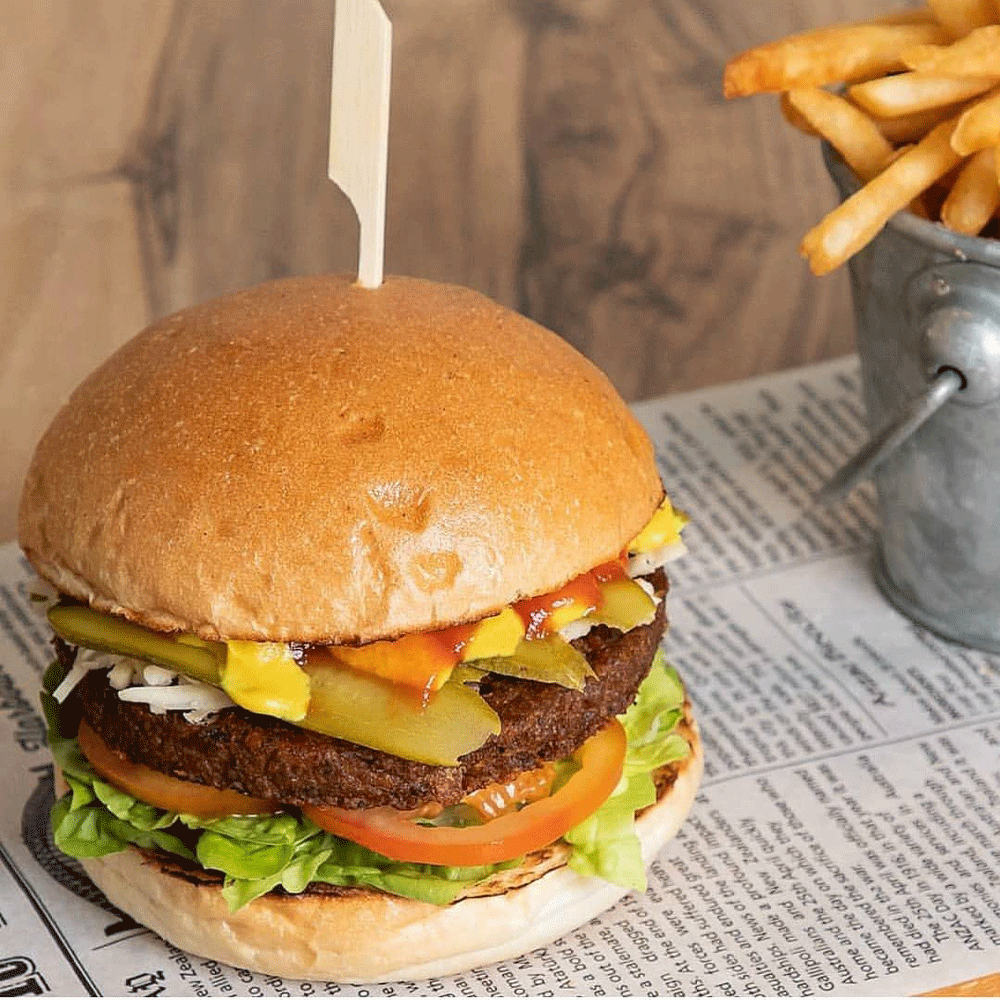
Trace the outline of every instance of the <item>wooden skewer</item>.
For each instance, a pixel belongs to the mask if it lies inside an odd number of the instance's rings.
[[[331,90],[329,176],[345,193],[353,205],[359,220],[358,283],[376,289],[383,281],[392,27],[378,0],[337,0],[335,15]]]

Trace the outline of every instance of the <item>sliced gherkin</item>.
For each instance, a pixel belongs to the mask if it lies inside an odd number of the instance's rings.
[[[631,579],[622,579],[601,584],[602,601],[601,608],[580,620],[587,624],[605,624],[623,631],[628,631],[640,625],[651,623],[656,614],[656,602],[641,586]]]
[[[305,666],[309,698],[304,717],[296,721],[301,727],[416,761],[439,765],[455,765],[459,757],[475,749],[501,730],[498,716],[474,690],[459,682],[449,682],[428,698],[388,682],[338,665],[334,659],[315,657],[320,662]],[[194,637],[166,635],[80,605],[65,605],[52,608],[48,617],[55,632],[67,642],[108,653],[130,656],[172,669],[224,689],[235,702],[252,711],[261,709],[261,703],[245,704],[241,685],[224,684],[226,644],[205,642]]]
[[[582,690],[587,681],[594,673],[585,657],[559,635],[552,634],[543,638],[521,641],[512,656],[488,658],[469,662],[466,666],[511,677],[555,684],[575,690]]]
[[[483,745],[489,737],[500,733],[500,719],[477,692],[461,683],[449,681],[425,700],[418,691],[407,692],[376,676],[320,664],[304,667],[311,681],[311,701],[302,726],[364,746],[415,761],[441,766],[456,765],[460,757]]]
[[[477,683],[489,672],[485,669],[479,669],[476,662],[466,663],[460,663],[454,667],[449,678],[450,682],[459,684],[472,683]]]
[[[220,656],[218,644],[191,644],[168,634],[158,633],[122,619],[79,605],[56,605],[48,611],[48,618],[54,632],[67,642],[103,652],[129,656],[181,672],[190,677],[219,686],[220,673],[224,660],[224,645]]]

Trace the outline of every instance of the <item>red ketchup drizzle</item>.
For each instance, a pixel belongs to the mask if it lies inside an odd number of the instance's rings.
[[[515,603],[513,607],[525,626],[527,640],[543,638],[555,631],[552,625],[551,618],[554,611],[577,602],[580,618],[599,609],[602,603],[600,584],[627,578],[623,556],[616,560],[609,561],[575,578],[558,590],[540,596]]]

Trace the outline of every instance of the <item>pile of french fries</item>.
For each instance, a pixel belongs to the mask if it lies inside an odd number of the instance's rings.
[[[753,48],[728,61],[723,82],[727,98],[767,92],[780,93],[783,113],[789,122],[807,134],[824,137],[850,167],[863,186],[826,216],[804,237],[800,249],[816,275],[830,272],[867,244],[896,212],[907,209],[966,235],[999,235],[1000,187],[1000,0],[930,0],[930,4],[881,19],[812,30]]]

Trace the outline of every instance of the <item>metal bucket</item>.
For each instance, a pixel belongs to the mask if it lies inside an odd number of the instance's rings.
[[[879,500],[879,543],[874,574],[883,592],[902,612],[941,635],[987,651],[1000,652],[1000,240],[961,236],[909,213],[900,213],[849,263],[866,408],[877,442],[840,476],[842,488],[872,471]],[[858,182],[830,148],[824,148],[827,165],[843,198],[857,190]]]

